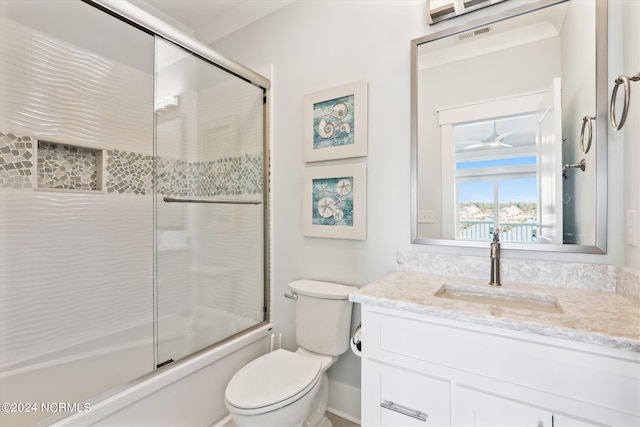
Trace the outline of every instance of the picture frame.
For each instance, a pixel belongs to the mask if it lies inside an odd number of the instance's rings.
[[[308,94],[304,96],[304,162],[311,162],[347,158],[362,157],[367,155],[367,80],[360,80],[342,85]]]
[[[343,239],[366,240],[366,163],[357,163],[305,168],[303,180],[303,236]]]

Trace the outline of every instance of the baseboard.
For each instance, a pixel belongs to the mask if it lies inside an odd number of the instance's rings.
[[[347,420],[361,425],[361,389],[335,380],[329,379],[329,399],[327,411]]]

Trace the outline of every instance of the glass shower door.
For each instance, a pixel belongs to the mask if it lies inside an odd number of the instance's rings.
[[[156,336],[157,348],[156,361],[159,366],[181,358],[265,321],[264,208],[263,200],[264,140],[263,90],[165,40],[156,38],[156,161],[155,166],[156,216]]]

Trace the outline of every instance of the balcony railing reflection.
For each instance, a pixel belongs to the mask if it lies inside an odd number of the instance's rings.
[[[501,223],[500,227],[502,231],[500,234],[500,240],[504,242],[531,243],[537,242],[537,224],[533,223]],[[460,221],[459,239],[476,240],[485,240],[490,241],[493,237],[494,224],[493,221]]]

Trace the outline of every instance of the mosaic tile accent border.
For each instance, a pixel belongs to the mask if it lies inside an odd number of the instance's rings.
[[[147,194],[153,194],[153,158],[152,156],[118,150],[107,150],[105,185],[107,193]]]
[[[187,192],[191,195],[202,197],[228,195],[259,194],[262,190],[262,154],[246,155],[226,158],[213,161],[191,163],[187,167]]]
[[[32,174],[34,146],[32,137],[24,136],[19,137],[11,133],[0,132],[0,188],[11,188],[19,190],[34,188],[34,178]]]
[[[60,189],[93,191],[100,190],[99,183],[101,172],[100,162],[101,150],[73,146],[42,141],[38,141],[37,176],[37,184],[40,189]]]
[[[107,150],[106,191],[112,193],[151,194],[156,186],[158,193],[163,195],[201,197],[228,196],[248,194],[260,194],[262,190],[263,177],[262,172],[262,153],[221,159],[203,162],[191,162],[161,157],[157,158],[157,178],[153,180],[153,157],[134,153],[115,150]]]
[[[156,159],[152,156],[120,150],[100,150],[40,141],[37,169],[39,188],[45,188],[92,191],[100,190],[100,181],[104,182],[104,191],[113,194],[153,194],[155,187],[160,195],[201,197],[232,196],[247,194],[261,194],[263,185],[263,153],[249,154],[201,162],[192,162],[162,157]],[[34,138],[28,136],[18,137],[12,134],[0,133],[0,186],[22,190],[34,188],[35,184],[33,176]],[[105,162],[105,177],[100,177],[102,160]],[[154,180],[154,160],[156,168],[156,177]]]

